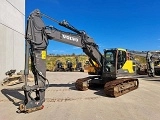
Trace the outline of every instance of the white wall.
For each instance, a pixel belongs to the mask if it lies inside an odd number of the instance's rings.
[[[5,76],[5,72],[11,69],[16,69],[17,72],[24,69],[25,48],[24,38],[25,28],[25,0],[0,0],[0,81],[2,81]]]

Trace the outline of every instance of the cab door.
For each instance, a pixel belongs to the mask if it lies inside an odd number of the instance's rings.
[[[118,50],[117,53],[117,70],[122,69],[122,68],[126,62],[127,58],[127,54],[126,51],[120,50]]]
[[[110,50],[105,50],[104,53],[103,69],[102,75],[103,79],[106,79],[111,80],[112,79],[116,79],[117,67],[117,57],[116,59],[117,55],[117,49],[112,49]]]

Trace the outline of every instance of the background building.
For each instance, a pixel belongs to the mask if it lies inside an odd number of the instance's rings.
[[[17,72],[24,69],[24,65],[25,49],[24,32],[25,34],[25,0],[0,0],[0,82],[5,76],[5,72],[11,69],[16,69]]]

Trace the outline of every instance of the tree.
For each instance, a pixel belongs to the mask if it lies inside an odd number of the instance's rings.
[[[75,56],[75,53],[72,53],[71,56]]]

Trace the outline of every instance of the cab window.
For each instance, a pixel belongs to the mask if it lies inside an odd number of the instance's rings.
[[[117,66],[118,64],[117,68],[119,69],[122,68],[125,62],[126,62],[126,56],[127,58],[126,53],[127,52],[119,50],[118,53],[118,62]]]

